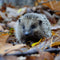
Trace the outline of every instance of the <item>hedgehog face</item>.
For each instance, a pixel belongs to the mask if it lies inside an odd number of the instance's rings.
[[[19,28],[19,31],[21,35],[21,39],[22,41],[25,40],[27,41],[32,40],[32,42],[35,41],[35,42],[39,40],[40,38],[44,36],[45,37],[51,37],[51,29],[50,24],[48,20],[45,15],[41,14],[32,13],[28,13],[26,14],[19,19],[18,21],[19,25],[18,24]]]

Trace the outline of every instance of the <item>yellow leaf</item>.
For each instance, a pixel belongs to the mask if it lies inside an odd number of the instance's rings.
[[[53,37],[55,34],[55,32],[53,30],[52,33]]]
[[[26,7],[24,8],[20,8],[17,12],[17,13],[21,13],[21,14],[25,12],[26,12]]]
[[[19,13],[23,10],[21,9],[19,9],[18,12]]]
[[[53,36],[57,36],[58,34],[53,31],[52,30],[52,34]]]
[[[31,45],[33,47],[37,45],[41,42],[45,40],[45,36],[44,38],[42,38],[37,42],[36,42]]]
[[[35,2],[35,6],[38,6],[38,2]]]

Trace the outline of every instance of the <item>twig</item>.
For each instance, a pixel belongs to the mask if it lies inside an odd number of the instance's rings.
[[[20,53],[22,52],[20,52],[12,54],[7,54],[4,56],[28,56],[32,54],[36,54],[40,53],[36,50],[34,51],[32,51],[28,52],[30,51],[24,52]],[[56,54],[60,52],[60,48],[51,48],[43,50],[46,52],[55,53],[56,53]]]
[[[52,53],[56,53],[56,54],[60,52],[60,48],[52,48],[48,49],[45,49],[44,51]]]

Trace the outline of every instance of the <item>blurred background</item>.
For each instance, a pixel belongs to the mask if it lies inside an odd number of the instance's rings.
[[[26,5],[30,6],[34,6],[34,4],[35,0],[0,0],[0,5],[3,5],[5,3],[9,4],[10,3],[14,6],[22,6]]]
[[[60,0],[0,0],[0,9],[1,7],[4,3],[9,4],[11,4],[13,6],[19,6],[20,7],[29,6],[33,7],[31,6],[37,6],[42,4],[47,6],[53,10],[59,10],[60,12]]]

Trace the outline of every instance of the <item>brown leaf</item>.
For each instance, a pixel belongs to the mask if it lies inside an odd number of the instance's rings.
[[[20,44],[18,45],[12,46],[8,49],[9,50],[5,52],[4,55],[11,52],[15,51],[19,51],[24,52],[21,50],[20,49],[27,46],[24,44]]]
[[[0,31],[4,31],[3,27],[0,25]]]
[[[9,23],[7,23],[8,27],[14,28],[16,24],[17,23],[13,21]]]
[[[13,8],[15,8],[15,6],[12,6],[10,2],[7,6]]]
[[[0,47],[0,54],[3,54],[13,46],[10,44],[5,43],[4,45]]]
[[[41,52],[41,54],[40,55],[32,56],[27,56],[26,60],[54,60],[53,56],[49,53],[47,52]]]
[[[26,47],[26,45],[25,44],[21,44],[13,46],[14,45],[10,44],[7,43],[1,47],[0,50],[0,54],[3,55],[7,54],[8,53],[15,53],[17,51],[21,51],[22,52],[20,49],[24,47]]]
[[[5,2],[2,6],[1,10],[3,11],[1,12],[6,12],[6,4]]]
[[[0,22],[2,22],[4,20],[0,14]]]
[[[15,56],[5,56],[4,58],[7,60],[17,60],[17,57]]]
[[[4,32],[0,33],[0,48],[5,45],[6,42],[9,36],[9,34],[7,33],[2,33]]]
[[[55,46],[59,46],[60,45],[60,41],[58,41],[53,43],[52,42],[51,47]]]
[[[0,60],[17,60],[17,57],[15,56],[0,56]]]

